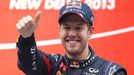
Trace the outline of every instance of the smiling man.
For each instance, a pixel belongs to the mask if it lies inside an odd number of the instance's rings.
[[[93,29],[93,25],[94,17],[92,12],[89,6],[81,2],[77,1],[73,1],[71,2],[66,4],[60,9],[59,26],[60,24],[59,30],[59,34],[63,45],[66,51],[65,52],[65,56],[63,56],[59,54],[48,54],[41,51],[37,49],[36,43],[34,37],[34,32],[38,26],[38,24],[41,13],[39,10],[39,13],[38,11],[34,21],[31,16],[27,16],[22,18],[16,25],[18,32],[19,30],[20,35],[18,39],[17,46],[19,50],[18,51],[18,66],[25,74],[30,75],[127,75],[126,70],[118,64],[110,62],[101,58],[95,54],[95,53],[88,44],[88,39],[91,37]]]

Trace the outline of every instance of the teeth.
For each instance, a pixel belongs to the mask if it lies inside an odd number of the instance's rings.
[[[78,40],[65,40],[68,41],[80,41]]]
[[[77,42],[75,41],[69,41],[72,42]]]
[[[70,40],[68,41],[67,42],[71,44],[74,44],[78,41]]]
[[[71,43],[75,42],[79,42],[79,40],[67,40],[67,42],[71,42]]]

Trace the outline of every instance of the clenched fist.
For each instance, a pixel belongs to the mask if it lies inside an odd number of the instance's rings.
[[[19,32],[23,37],[24,38],[30,37],[32,34],[36,29],[38,25],[39,20],[41,15],[41,11],[38,11],[36,14],[34,21],[32,17],[28,15],[29,16],[24,17],[21,19],[19,21],[16,25],[16,27]]]

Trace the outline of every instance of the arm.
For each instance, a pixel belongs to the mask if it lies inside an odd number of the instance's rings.
[[[57,68],[56,68],[59,63],[61,60],[62,56],[58,55],[46,54],[38,50],[36,44],[34,36],[34,32],[38,26],[39,18],[40,20],[41,13],[39,10],[36,15],[34,21],[31,16],[27,15],[29,16],[24,17],[21,19],[19,21],[16,25],[16,27],[18,31],[20,34],[19,38],[18,39],[17,45],[18,49],[18,65],[19,69],[21,69],[25,74],[30,75],[48,75],[48,73],[51,74],[55,74]]]
[[[41,51],[37,50],[36,44],[34,36],[34,32],[38,26],[39,18],[40,20],[41,13],[39,10],[36,15],[34,21],[32,17],[28,15],[29,16],[24,17],[21,19],[20,19],[16,25],[16,27],[20,35],[18,39],[17,45],[18,49],[18,65],[19,69],[23,70],[22,71],[28,75],[41,75],[45,74],[46,75],[48,73],[47,68],[48,68],[45,61],[44,62],[43,57],[46,55],[44,54],[43,56],[43,53]]]

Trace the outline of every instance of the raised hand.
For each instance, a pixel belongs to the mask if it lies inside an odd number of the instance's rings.
[[[37,11],[36,16],[35,14],[35,18],[33,21],[33,18],[29,15],[25,17],[24,17],[21,19],[19,21],[16,25],[16,27],[19,32],[23,37],[24,38],[30,37],[34,31],[35,31],[38,26],[39,20],[40,20],[41,12],[42,11]]]

